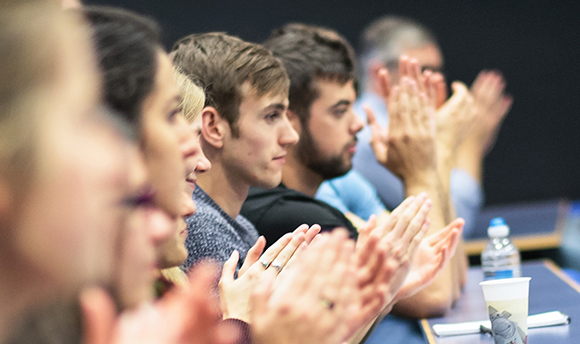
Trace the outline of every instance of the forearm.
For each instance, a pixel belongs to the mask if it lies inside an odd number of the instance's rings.
[[[482,179],[483,169],[483,153],[481,145],[474,139],[469,138],[464,142],[463,142],[458,151],[458,157],[455,166],[465,171],[478,182],[481,183]]]
[[[422,174],[413,178],[409,178],[404,180],[406,196],[416,196],[422,192],[426,192],[432,203],[432,206],[429,217],[431,221],[431,225],[428,233],[433,233],[443,228],[450,222],[449,215],[451,214],[450,207],[450,200],[449,193],[445,191],[440,179],[439,173],[433,170]]]
[[[375,318],[356,332],[347,342],[347,343],[352,344],[356,344],[364,342],[364,341],[377,324],[377,318]]]
[[[401,300],[394,305],[392,311],[393,314],[406,318],[420,319],[444,315],[450,310],[453,303],[453,284],[454,276],[451,264],[447,264],[439,273],[436,279],[429,285],[413,296],[409,298]]]
[[[371,321],[359,330],[349,339],[348,344],[357,344],[366,341],[376,326],[383,320],[386,315],[390,313],[395,303],[395,299],[392,302],[385,306],[385,307],[378,316]]]
[[[439,273],[433,282],[415,295],[410,298],[399,301],[393,308],[394,313],[405,317],[418,318],[430,317],[443,314],[448,311],[458,295],[460,283],[460,270],[457,263],[459,259],[452,259]],[[422,178],[406,180],[405,183],[407,196],[417,195],[421,192],[426,192],[429,196],[432,202],[432,208],[430,213],[431,227],[429,232],[433,233],[442,229],[451,221],[447,219],[450,214],[450,205],[448,193],[444,193],[438,174],[434,171],[428,174],[424,174]]]

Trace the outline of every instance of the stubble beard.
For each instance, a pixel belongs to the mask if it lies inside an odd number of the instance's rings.
[[[308,128],[304,127],[297,146],[298,159],[309,169],[321,176],[325,180],[327,180],[342,176],[349,172],[352,167],[352,162],[350,158],[346,163],[342,154],[339,154],[331,156],[325,156],[321,152],[312,135]]]

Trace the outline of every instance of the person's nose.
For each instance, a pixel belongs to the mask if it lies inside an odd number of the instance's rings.
[[[355,135],[363,129],[365,124],[354,112],[355,111],[351,111],[352,120],[349,130],[350,128],[350,133],[353,135]]]
[[[195,212],[196,210],[196,206],[191,196],[190,196],[185,192],[182,193],[183,203],[183,207],[182,216],[185,218],[192,216]]]
[[[295,129],[292,126],[287,116],[284,116],[284,124],[281,130],[282,130],[279,141],[281,146],[288,146],[293,145],[297,143],[299,139],[299,136]]]
[[[152,212],[149,217],[148,232],[150,239],[154,242],[158,242],[162,241],[166,239],[171,235],[174,224],[174,219],[170,216],[164,211],[158,208],[156,208],[150,211]]]
[[[199,153],[199,159],[197,162],[195,170],[196,174],[200,175],[198,174],[204,173],[211,169],[211,163],[207,157],[205,155],[201,147],[198,147]]]

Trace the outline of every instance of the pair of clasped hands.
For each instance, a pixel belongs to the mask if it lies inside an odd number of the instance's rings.
[[[187,288],[175,288],[160,300],[116,316],[111,300],[100,288],[87,291],[80,297],[85,316],[85,342],[90,344],[125,343],[236,343],[237,330],[221,320],[231,318],[239,319],[250,323],[253,343],[343,343],[353,336],[397,300],[411,296],[429,283],[453,254],[461,231],[460,227],[450,226],[430,236],[423,238],[429,226],[428,215],[431,205],[425,194],[407,199],[393,211],[386,222],[378,226],[374,217],[361,229],[357,243],[348,238],[346,231],[339,229],[319,235],[320,225],[303,225],[280,239],[263,253],[266,241],[262,236],[249,252],[236,280],[234,276],[239,256],[236,251],[224,265],[219,283],[221,309],[213,295],[215,285],[216,267],[209,264],[200,264],[189,273],[190,282]]]
[[[391,85],[387,69],[383,68],[378,71],[377,85],[388,109],[389,115],[389,128],[381,128],[369,107],[365,108],[372,135],[371,144],[378,162],[390,170],[407,183],[412,183],[421,178],[419,175],[434,167],[442,174],[444,187],[448,190],[448,176],[452,168],[458,166],[458,156],[467,161],[480,158],[491,150],[502,122],[511,107],[513,100],[511,96],[505,94],[506,82],[499,71],[481,71],[469,89],[464,83],[456,81],[451,84],[453,95],[448,98],[446,81],[442,74],[428,70],[421,72],[420,66],[416,60],[401,56],[398,69],[400,79],[398,85]],[[465,166],[464,162],[461,167],[470,173],[473,166]]]

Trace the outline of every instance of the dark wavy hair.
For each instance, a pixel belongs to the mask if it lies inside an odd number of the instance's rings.
[[[129,123],[135,127],[140,125],[140,115],[144,101],[154,87],[157,68],[157,52],[163,50],[160,38],[160,28],[154,20],[126,10],[118,8],[95,6],[89,6],[82,9],[85,17],[90,24],[101,70],[103,77],[103,90],[104,98],[109,107],[117,112]]]

